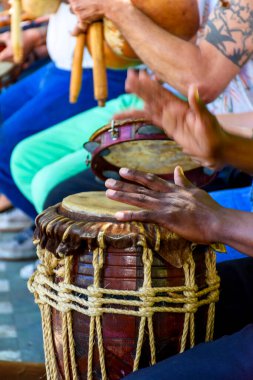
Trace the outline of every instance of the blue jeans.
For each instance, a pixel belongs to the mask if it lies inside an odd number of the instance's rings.
[[[77,104],[69,104],[69,94],[70,72],[58,69],[52,61],[35,72],[9,88],[0,95],[0,192],[6,195],[16,207],[20,208],[32,217],[37,215],[33,206],[22,194],[16,186],[11,176],[10,169],[10,160],[12,152],[16,145],[24,139],[34,134],[52,126],[73,116],[97,105],[93,95],[93,81],[91,69],[85,69],[83,73],[82,90]],[[126,70],[118,71],[108,70],[109,93],[108,98],[112,99],[124,93],[124,87],[126,75]]]
[[[253,197],[252,186],[243,188],[236,189],[232,189],[212,192],[210,194],[215,201],[220,204],[224,207],[249,212],[253,211]],[[233,248],[226,246],[227,254],[217,253],[217,262],[221,262],[233,259],[242,258],[247,256],[239,252]]]

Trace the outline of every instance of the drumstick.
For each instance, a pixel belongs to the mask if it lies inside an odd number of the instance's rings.
[[[107,98],[108,91],[107,90],[107,80],[105,60],[104,54],[103,35],[103,23],[99,21],[91,24],[90,29],[91,49],[93,60],[93,70],[94,92],[94,98],[98,101],[98,105],[102,107],[105,106],[105,102]]]
[[[82,66],[84,51],[86,39],[86,35],[84,33],[80,34],[76,37],[76,43],[73,60],[71,76],[70,87],[70,103],[76,103],[78,99],[81,88],[82,82],[82,72],[83,68]]]
[[[21,20],[21,11],[22,9],[21,4],[21,0],[11,0],[12,7],[11,10],[11,39],[13,50],[14,63],[20,64],[22,62],[23,56],[23,50],[22,31],[20,26]]]

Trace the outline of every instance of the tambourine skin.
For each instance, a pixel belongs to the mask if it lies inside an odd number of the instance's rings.
[[[174,181],[174,168],[178,165],[182,165],[186,176],[193,184],[200,187],[204,187],[213,180],[216,174],[213,172],[209,172],[204,168],[195,163],[185,154],[181,150],[178,145],[168,138],[162,130],[149,124],[143,120],[127,120],[125,121],[119,121],[115,122],[113,128],[111,125],[107,125],[96,132],[92,135],[88,143],[84,143],[84,148],[90,152],[92,157],[91,162],[91,169],[97,177],[103,181],[111,177],[119,180],[119,170],[122,166],[126,166],[132,169],[137,169],[147,172],[151,172],[166,180],[170,181]],[[178,162],[173,159],[174,165],[170,164],[169,159],[167,163],[168,170],[166,170],[166,159],[164,162],[164,167],[162,172],[155,166],[155,162],[152,166],[147,163],[146,167],[139,166],[138,164],[143,158],[140,154],[136,154],[136,159],[132,164],[127,161],[127,156],[124,160],[123,165],[116,164],[112,161],[108,161],[108,153],[110,149],[118,145],[120,151],[120,144],[129,145],[137,141],[152,142],[152,151],[155,147],[157,141],[157,156],[162,155],[159,151],[159,146],[163,141],[173,145],[174,150],[176,146],[178,152],[180,152],[180,158]],[[185,167],[181,164],[186,160],[191,162],[188,170],[189,164]],[[132,154],[127,151],[126,156]],[[169,145],[167,149],[172,149]],[[155,154],[153,151],[149,153]]]
[[[210,253],[209,247],[193,244],[163,228],[150,223],[118,223],[114,217],[115,210],[113,201],[107,199],[103,193],[81,193],[65,198],[62,203],[51,207],[36,218],[35,240],[41,254],[43,273],[49,273],[49,280],[56,284],[63,283],[66,269],[64,260],[71,256],[71,273],[70,284],[82,289],[87,289],[95,283],[94,256],[99,244],[98,236],[103,235],[103,266],[100,272],[99,289],[123,291],[139,291],[143,286],[145,276],[143,254],[147,248],[152,251],[152,288],[171,288],[169,295],[173,303],[156,301],[157,307],[167,306],[178,307],[177,311],[155,312],[152,316],[152,321],[155,340],[156,360],[160,361],[179,352],[182,343],[187,305],[178,300],[185,296],[193,300],[192,291],[204,291],[200,298],[204,302],[194,310],[194,326],[195,344],[205,341],[208,313],[208,291],[205,293],[209,277],[206,260]],[[108,380],[119,380],[132,372],[136,350],[141,317],[119,313],[115,314],[110,312],[101,314],[104,355]],[[74,339],[75,360],[79,380],[87,380],[90,321],[90,317],[72,309],[71,316],[71,329]],[[53,348],[57,363],[57,370],[60,378],[64,379],[63,330],[63,313],[50,306],[50,323],[53,339]],[[93,350],[92,380],[101,380],[98,342],[95,338]],[[148,332],[145,328],[144,343],[141,352],[140,367],[150,366],[150,353]],[[189,280],[186,274],[191,265],[194,282],[190,284],[193,290],[187,293],[183,288]],[[137,306],[120,305],[121,310],[138,310]],[[74,294],[85,301],[86,297],[74,290]],[[187,334],[186,348],[190,348],[190,338]],[[120,296],[120,299],[131,300],[133,296]],[[108,299],[116,299],[114,295],[103,296]],[[116,306],[109,303],[110,310]],[[173,294],[173,288],[179,290]],[[50,253],[51,259],[45,257]],[[54,269],[50,267],[54,261]],[[55,291],[52,297],[57,297]],[[166,290],[160,291],[159,296]]]

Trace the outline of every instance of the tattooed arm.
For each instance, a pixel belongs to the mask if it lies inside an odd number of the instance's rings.
[[[235,75],[239,72],[241,67],[253,53],[253,0],[229,0],[229,6],[222,6],[220,1],[210,18],[206,30],[205,36],[197,46],[189,42],[180,39],[170,34],[166,33],[132,5],[131,0],[69,0],[74,10],[82,21],[89,21],[104,14],[113,21],[125,36],[139,56],[163,81],[167,82],[186,96],[189,85],[193,83],[198,87],[202,99],[206,102],[214,100],[223,90]]]

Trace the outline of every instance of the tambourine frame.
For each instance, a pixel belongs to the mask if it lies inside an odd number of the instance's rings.
[[[102,152],[115,145],[138,140],[172,141],[160,128],[153,126],[150,123],[143,119],[139,119],[137,120],[113,121],[112,123],[103,127],[97,131],[90,137],[89,142],[84,144],[84,148],[88,150],[92,157],[91,161],[87,159],[87,164],[91,164],[91,168],[96,177],[103,181],[109,178],[102,174],[105,171],[118,173],[120,168],[104,159]],[[199,187],[204,187],[212,181],[216,174],[206,172],[206,168],[200,167],[195,168],[185,171],[187,178],[193,183]],[[158,174],[159,177],[172,182],[174,178],[174,173],[166,173],[164,174]],[[141,134],[141,127],[150,127],[151,127],[150,133]],[[88,148],[92,146],[92,149]]]

